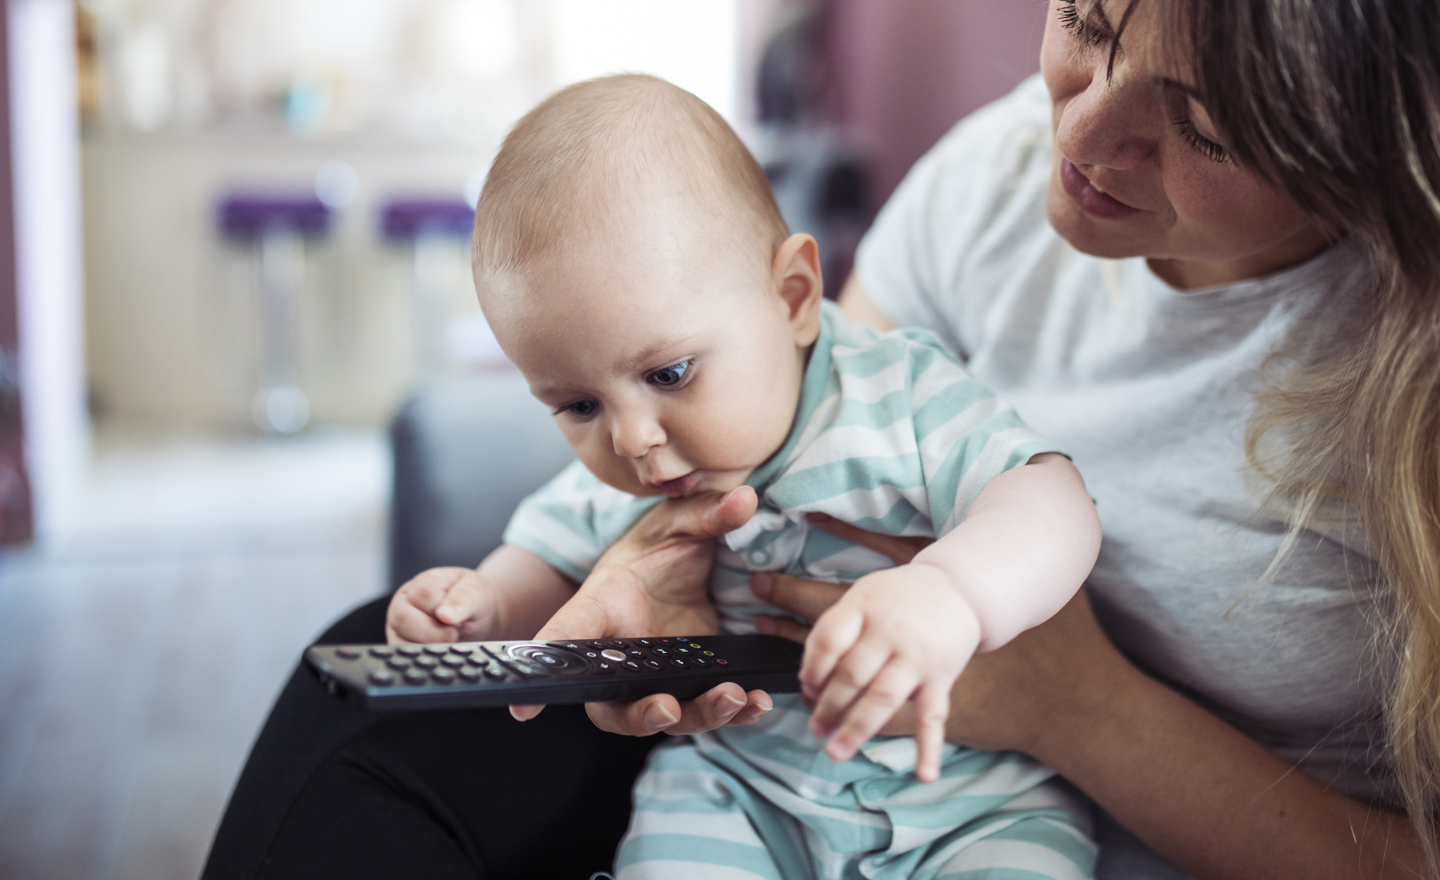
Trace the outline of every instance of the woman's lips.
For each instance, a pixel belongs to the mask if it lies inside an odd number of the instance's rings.
[[[653,484],[653,488],[665,495],[673,498],[683,496],[693,489],[700,476],[700,472],[697,470],[671,480]]]
[[[1068,159],[1061,157],[1060,164],[1060,174],[1062,185],[1067,194],[1086,212],[1105,219],[1115,219],[1127,217],[1141,211],[1124,203],[1097,189]]]

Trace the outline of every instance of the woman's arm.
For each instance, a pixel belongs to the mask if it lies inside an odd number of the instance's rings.
[[[875,306],[856,275],[852,274],[845,283],[838,298],[838,303],[846,317],[855,322],[869,325],[884,332],[895,329],[897,325],[886,315]]]
[[[1405,817],[1375,808],[1330,790],[1192,702],[1144,674],[1117,651],[1099,627],[1082,592],[1056,616],[995,651],[975,657],[955,684],[947,739],[981,749],[1018,749],[1053,767],[1160,854],[1200,880],[1244,878],[1324,880],[1328,878],[1412,878],[1425,876],[1419,840]],[[837,600],[844,587],[783,576],[757,576],[753,589],[768,602],[811,621]],[[869,534],[829,519],[816,524],[905,563],[920,549],[914,540]],[[790,620],[767,618],[761,629],[802,641],[808,630]],[[880,733],[891,735],[913,735],[908,704]]]

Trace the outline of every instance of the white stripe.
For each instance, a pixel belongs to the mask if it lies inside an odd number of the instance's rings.
[[[1089,875],[1081,870],[1070,858],[1042,844],[1013,840],[984,839],[954,854],[939,870],[940,874],[987,868],[1025,870],[1041,874],[1056,880],[1089,880]]]
[[[541,543],[562,558],[583,569],[591,569],[603,551],[588,535],[583,535],[571,529],[568,525],[552,516],[537,505],[522,508],[524,516],[516,518],[510,525],[532,540],[544,539]]]
[[[681,877],[687,880],[765,880],[764,875],[760,875],[738,868],[694,862],[658,860],[624,867],[618,873],[617,880],[676,880]]]
[[[862,377],[846,374],[844,366],[838,364],[842,391],[847,403],[857,403],[867,405],[873,405],[888,396],[905,389],[909,365],[906,360],[901,359],[870,375]]]
[[[954,446],[995,414],[1010,409],[1009,405],[997,398],[986,398],[972,404],[932,431],[920,441],[919,448],[923,470],[927,476],[933,476],[940,473]]]
[[[1043,783],[1054,776],[1054,772],[1044,766],[1017,759],[994,765],[979,773],[942,778],[930,784],[907,787],[881,802],[882,807],[923,805],[955,797],[992,797],[998,795],[1018,795]]]
[[[953,529],[966,515],[970,506],[985,484],[998,473],[1016,446],[1031,439],[1035,436],[1027,427],[1016,427],[996,432],[988,439],[981,453],[965,473],[957,490],[955,505],[944,527],[936,531],[942,535]]]
[[[832,428],[799,454],[774,483],[780,484],[790,475],[811,468],[854,458],[878,456],[897,456],[917,452],[913,423],[908,419],[900,419],[880,429],[864,426],[854,425]]]
[[[974,381],[965,370],[947,357],[942,357],[933,362],[915,378],[910,403],[912,413],[920,410],[937,394],[959,383],[970,383]]]
[[[843,401],[843,393],[835,392],[817,404],[798,441],[792,449],[792,457],[782,470],[782,474],[790,469],[796,456],[803,454],[818,437],[830,428]]]
[[[864,517],[880,518],[888,514],[899,500],[904,499],[917,509],[923,511],[928,509],[928,500],[923,486],[902,489],[893,485],[884,484],[873,488],[857,488],[836,495],[817,503],[804,505],[804,509],[824,512],[844,521],[851,522]]]
[[[852,545],[841,551],[814,561],[807,565],[807,574],[816,579],[829,579],[834,580],[842,573],[867,573],[893,567],[895,563],[889,557],[859,545]]]
[[[638,809],[634,813],[627,839],[653,835],[687,835],[764,848],[765,845],[746,816],[737,806],[734,812],[722,813],[705,813],[697,812],[667,813],[654,810]]]

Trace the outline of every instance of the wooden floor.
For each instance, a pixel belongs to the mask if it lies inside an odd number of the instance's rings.
[[[338,614],[382,590],[383,518],[388,488],[387,454],[378,435],[334,433],[269,444],[113,443],[102,448],[90,487],[63,534],[49,545],[0,555],[0,878],[20,880],[190,880],[197,876],[229,790],[274,696],[304,645]]]

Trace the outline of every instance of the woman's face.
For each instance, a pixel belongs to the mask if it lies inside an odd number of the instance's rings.
[[[1274,272],[1304,260],[1327,245],[1323,235],[1293,201],[1229,158],[1223,133],[1216,131],[1196,92],[1186,59],[1169,54],[1155,0],[1138,0],[1114,57],[1113,73],[1106,77],[1115,30],[1129,0],[1102,0],[1092,6],[1085,0],[1051,0],[1041,56],[1041,71],[1051,96],[1056,155],[1046,202],[1050,222],[1077,250],[1103,258],[1146,256],[1155,272],[1177,287],[1189,288],[1236,281]]]

